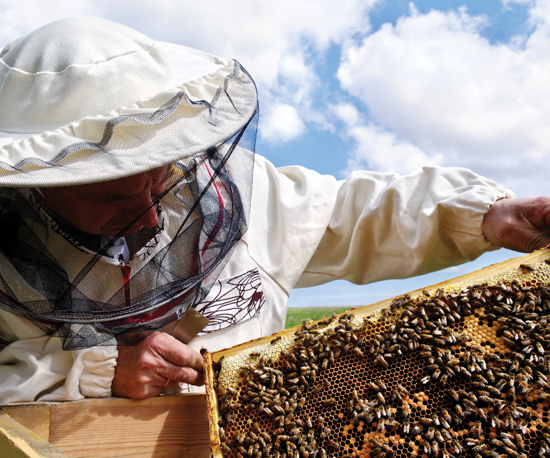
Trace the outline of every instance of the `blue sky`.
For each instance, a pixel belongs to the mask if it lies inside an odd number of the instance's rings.
[[[279,166],[298,164],[342,179],[353,170],[362,169],[405,174],[422,165],[460,166],[469,168],[514,190],[519,197],[550,194],[547,163],[550,152],[550,141],[547,134],[550,115],[550,0],[418,0],[414,2],[399,0],[280,0],[272,3],[255,0],[210,1],[166,0],[158,2],[131,0],[0,0],[0,46],[46,23],[69,16],[92,15],[123,23],[157,39],[179,43],[240,61],[255,78],[260,92],[261,120],[257,151]],[[486,254],[475,262],[419,278],[359,286],[336,282],[311,289],[295,290],[291,295],[290,306],[364,305],[466,273],[517,255],[506,250]]]

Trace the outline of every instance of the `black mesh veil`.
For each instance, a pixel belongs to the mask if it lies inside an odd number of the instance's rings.
[[[49,334],[62,337],[64,349],[69,350],[116,343],[135,344],[150,333],[178,319],[187,308],[193,308],[204,299],[227,262],[235,245],[247,230],[251,199],[258,112],[255,98],[249,101],[254,104],[238,129],[221,141],[204,142],[209,147],[187,156],[186,132],[190,110],[207,107],[206,122],[222,124],[224,109],[236,111],[230,96],[240,89],[238,78],[227,78],[225,89],[211,102],[191,102],[182,91],[154,113],[123,116],[113,119],[108,123],[101,143],[81,142],[64,149],[51,164],[61,164],[86,150],[97,149],[110,156],[123,149],[132,149],[132,157],[139,157],[140,148],[155,148],[159,151],[181,149],[181,158],[169,164],[163,191],[152,203],[159,217],[158,226],[123,238],[131,254],[131,262],[113,258],[110,249],[120,241],[120,236],[111,238],[88,234],[74,227],[42,203],[39,191],[28,188],[0,187],[0,308],[30,320]],[[153,128],[146,142],[141,141],[143,131]],[[142,215],[127,225],[132,226]]]

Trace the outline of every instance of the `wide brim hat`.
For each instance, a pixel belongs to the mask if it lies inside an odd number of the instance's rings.
[[[139,173],[201,153],[229,139],[253,118],[257,109],[257,94],[254,82],[238,62],[219,58],[184,46],[153,40],[128,27],[98,18],[81,17],[61,20],[47,25],[7,45],[0,54],[0,186],[24,187],[63,186],[110,180]]]

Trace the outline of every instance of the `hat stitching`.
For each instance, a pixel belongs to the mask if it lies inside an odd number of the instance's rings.
[[[153,39],[153,44],[147,49],[144,48],[115,55],[106,59],[90,63],[84,64],[72,64],[68,66],[64,69],[58,72],[51,71],[29,72],[9,65],[3,60],[5,59],[0,58],[0,63],[8,69],[15,72],[22,74],[31,76],[48,75],[55,75],[62,74],[67,71],[74,68],[83,67],[89,67],[109,62],[114,59],[131,55],[143,52],[149,53],[150,55],[152,49],[157,45],[157,41]]]

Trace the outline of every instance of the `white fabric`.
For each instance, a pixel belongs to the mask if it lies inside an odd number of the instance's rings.
[[[26,320],[4,312],[0,312],[0,332],[14,342],[0,353],[0,403],[14,402],[79,400],[85,397],[107,397],[111,395],[111,384],[118,354],[117,348],[113,346],[98,347],[91,349],[75,351],[63,351],[60,339],[47,337],[31,323]]]
[[[0,137],[10,138],[10,134],[16,134],[15,138],[24,138],[66,126],[84,118],[104,114],[118,108],[134,105],[136,101],[145,100],[179,85],[215,72],[229,62],[192,48],[153,40],[134,30],[120,24],[93,17],[81,17],[61,20],[46,25],[25,36],[6,45],[0,54],[0,105],[11,109],[0,112]],[[216,94],[211,88],[205,88],[204,98],[209,101]]]
[[[199,153],[229,138],[251,119],[255,112],[257,99],[256,89],[253,80],[233,61],[221,67],[215,72],[157,94],[152,98],[93,117],[89,117],[57,129],[14,141],[12,137],[3,139],[6,143],[0,145],[0,164],[0,185],[21,187],[69,185],[111,180],[153,169]],[[109,154],[95,147],[81,150],[67,157],[59,158],[60,152],[70,146],[84,142],[99,143],[103,138],[107,123],[114,118],[138,114],[152,114],[169,101],[177,96],[182,91],[188,98],[181,101],[173,114],[186,121],[185,136],[186,151],[182,153],[181,140],[177,136],[164,133],[162,149],[156,148],[152,145],[150,149],[128,147],[109,149]],[[159,136],[159,127],[151,122],[131,131],[131,141],[127,139],[129,145],[146,145]],[[223,88],[230,76],[234,91],[229,92]],[[132,127],[133,121],[129,119],[123,122],[127,130]],[[52,167],[49,162],[54,160],[61,165]],[[208,103],[192,104],[197,100],[204,100]],[[173,130],[178,126],[170,126]]]
[[[226,60],[183,46],[155,41],[127,27],[103,19],[82,17],[65,19],[49,24],[7,45],[0,54],[0,118],[0,186],[28,187],[69,185],[109,180],[146,171],[201,152],[224,141],[249,122],[257,106],[256,85],[236,62]],[[178,97],[184,94],[177,109],[169,114],[185,124],[185,128],[177,129],[180,124],[171,120],[164,125],[155,117],[148,117],[147,122],[130,120],[121,121],[122,117],[132,115],[168,114],[167,110],[161,110],[166,103]],[[121,122],[106,135],[107,124],[115,119]],[[124,147],[98,145],[104,138]],[[84,142],[86,146],[74,151],[68,148]],[[157,143],[159,137],[164,138],[160,147]],[[140,149],[132,145],[149,146]]]
[[[203,346],[214,351],[279,331],[284,327],[288,295],[293,287],[314,285],[341,278],[363,283],[389,278],[401,278],[465,262],[496,248],[484,238],[481,227],[484,214],[497,199],[515,196],[491,181],[464,169],[425,168],[406,176],[368,172],[355,173],[342,182],[300,167],[276,168],[258,155],[256,161],[250,227],[220,278],[227,272],[238,273],[240,264],[249,265],[250,258],[259,270],[267,306],[255,317],[220,331],[195,338],[189,345],[198,350]],[[83,396],[108,396],[116,350],[113,346],[63,353],[56,339],[47,339],[29,322],[0,311],[0,338],[17,339],[0,353],[0,362],[22,361],[15,365],[2,365],[0,371],[0,402],[8,402],[58,398],[79,399]]]
[[[114,243],[107,251],[106,254],[116,260],[121,261],[125,264],[129,263],[130,257],[130,252],[125,238],[120,236]],[[112,237],[102,236],[101,245],[104,246],[108,244]]]
[[[139,33],[120,24],[110,23],[110,27],[102,27],[104,21],[98,18],[76,18],[69,21],[58,21],[42,27],[27,36],[12,42],[3,49],[0,61],[0,80],[2,84],[0,94],[0,105],[11,108],[0,113],[0,130],[9,133],[40,133],[62,127],[82,118],[108,112],[114,108],[130,105],[175,85],[166,56],[159,44]],[[66,40],[68,36],[84,37],[76,40]]]

